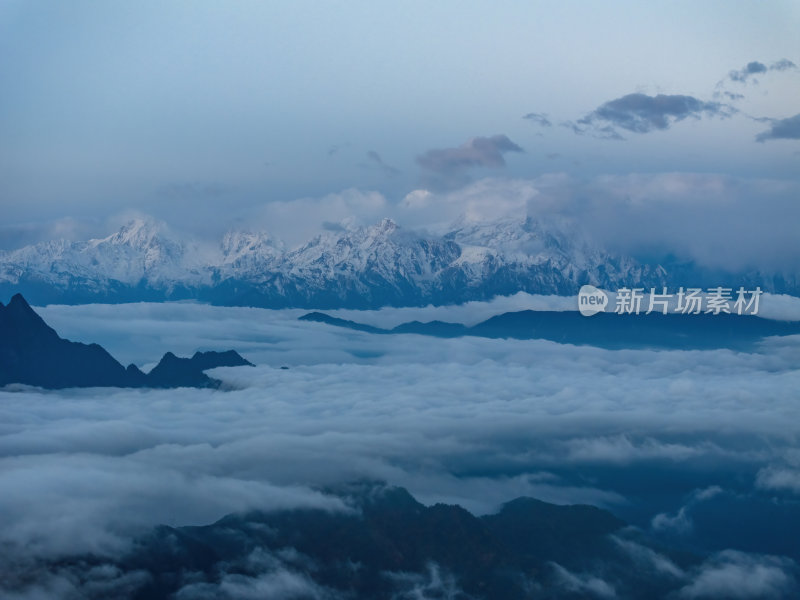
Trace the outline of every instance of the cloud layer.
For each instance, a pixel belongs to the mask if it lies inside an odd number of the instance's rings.
[[[100,341],[119,357],[142,364],[169,348],[183,354],[199,349],[234,347],[259,367],[215,370],[230,390],[67,390],[59,392],[13,389],[0,392],[3,419],[0,434],[0,560],[23,571],[39,557],[59,558],[83,550],[110,557],[124,550],[133,534],[158,523],[174,525],[208,523],[231,511],[301,506],[346,511],[341,503],[314,490],[315,486],[362,478],[380,479],[403,485],[423,501],[459,503],[479,514],[495,510],[500,503],[523,494],[561,503],[589,503],[608,507],[646,529],[657,514],[676,515],[694,489],[715,486],[745,495],[776,494],[790,502],[798,492],[784,473],[796,468],[792,452],[800,421],[794,390],[800,388],[800,344],[791,338],[767,343],[759,353],[614,351],[530,341],[375,336],[296,320],[298,311],[221,308],[192,304],[137,304],[113,306],[48,307],[41,314],[69,338]],[[763,569],[745,559],[736,562],[737,573],[763,573],[765,585],[779,590],[790,563],[767,563]],[[727,561],[692,579],[699,587],[686,589],[696,596],[730,572]],[[472,306],[448,315],[444,308],[430,315],[449,320],[475,318],[490,307]],[[570,586],[603,587],[586,574],[563,575]],[[231,590],[260,583],[233,579],[224,584]],[[106,584],[124,584],[105,574]],[[758,545],[737,551],[764,551]],[[528,298],[513,299],[520,309]]]

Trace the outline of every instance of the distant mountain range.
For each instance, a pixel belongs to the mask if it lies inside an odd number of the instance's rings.
[[[231,231],[216,245],[209,246],[173,235],[165,224],[149,219],[133,220],[109,237],[81,242],[51,241],[0,253],[0,296],[20,291],[35,304],[146,301],[194,299],[220,305],[269,307],[358,308],[454,304],[520,292],[572,295],[586,282],[608,290],[625,286],[656,287],[760,286],[764,291],[800,295],[799,277],[756,271],[741,273],[716,272],[669,258],[650,263],[615,254],[591,245],[566,223],[543,223],[532,218],[476,222],[461,218],[442,235],[426,235],[403,229],[389,219],[368,227],[350,227],[320,235],[295,249],[286,249],[282,243],[264,232]]]
[[[686,584],[689,570],[702,564],[702,556],[662,548],[609,512],[589,505],[558,506],[523,496],[507,503],[495,514],[477,517],[458,505],[423,505],[404,489],[375,482],[357,482],[325,491],[342,499],[351,510],[340,512],[311,508],[232,514],[208,526],[158,527],[136,541],[125,554],[117,558],[77,557],[70,563],[86,569],[111,569],[125,585],[123,597],[138,600],[165,600],[169,598],[343,598],[356,600],[445,598],[453,600],[490,599],[496,600],[606,598],[650,599],[671,597]]]
[[[252,365],[235,351],[219,352],[198,352],[191,358],[179,358],[170,352],[166,353],[156,367],[145,374],[134,363],[125,368],[103,348],[96,344],[85,344],[62,339],[30,306],[21,294],[15,294],[6,307],[0,302],[0,386],[13,383],[19,383],[52,389],[72,387],[144,387],[161,388],[184,387],[219,387],[221,382],[206,375],[203,370],[223,366]]]
[[[527,310],[500,314],[473,326],[439,321],[423,322],[413,321],[388,329],[381,328],[316,312],[303,315],[299,319],[376,334],[390,334],[411,333],[446,338],[466,336],[519,339],[543,339],[567,344],[590,345],[612,349],[633,348],[678,349],[684,350],[726,348],[747,351],[766,336],[800,335],[800,322],[781,322],[750,315],[720,314],[630,314],[600,313],[590,317],[582,316],[578,311],[535,311]]]

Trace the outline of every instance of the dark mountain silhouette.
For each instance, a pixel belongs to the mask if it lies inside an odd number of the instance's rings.
[[[254,366],[233,350],[223,352],[197,352],[191,359],[176,357],[172,352],[167,352],[156,366],[147,375],[146,380],[149,387],[217,387],[220,382],[211,378],[202,371],[208,369],[223,366]]]
[[[539,311],[527,310],[501,314],[470,327],[461,324],[436,321],[424,323],[417,321],[402,324],[392,329],[385,329],[333,317],[321,312],[314,312],[301,316],[301,320],[312,321],[377,334],[413,333],[441,337],[477,336],[490,338],[541,339],[580,345],[591,345],[613,349],[635,348],[704,349],[725,348],[748,350],[765,337],[800,334],[800,322],[775,321],[751,315],[715,314],[629,314],[601,313],[586,318],[576,311]]]
[[[125,368],[99,345],[73,342],[63,339],[37,315],[20,294],[12,297],[7,307],[0,304],[0,384],[16,382],[50,388],[98,386],[116,386],[127,385],[129,379]]]
[[[321,322],[332,325],[369,333],[375,333],[380,334],[391,333],[392,331],[352,321],[330,316],[324,313],[318,312],[312,312],[299,317],[299,320]]]
[[[71,387],[179,387],[183,386],[202,387],[217,387],[222,383],[206,375],[203,371],[214,367],[252,365],[234,351],[197,353],[190,359],[176,357],[168,352],[150,373],[146,374],[133,364],[125,368],[103,348],[97,344],[86,344],[62,339],[28,304],[20,294],[15,294],[6,307],[0,302],[0,385],[19,383],[53,389]]]
[[[701,562],[697,556],[664,550],[605,510],[586,505],[560,506],[525,497],[505,504],[497,514],[477,517],[458,505],[436,504],[428,507],[418,502],[405,489],[374,482],[361,482],[326,491],[343,499],[353,510],[340,512],[309,508],[229,515],[209,526],[176,527],[160,526],[138,540],[132,551],[115,563],[120,572],[145,572],[149,576],[132,597],[156,600],[177,597],[195,597],[185,586],[207,586],[203,592],[195,588],[196,597],[220,597],[213,593],[224,578],[233,577],[242,585],[266,573],[289,572],[331,592],[314,596],[377,599],[404,598],[483,598],[502,599],[586,597],[564,585],[559,569],[591,574],[595,578],[607,580],[626,598],[661,598],[681,584],[674,576],[642,567],[641,559],[624,548],[625,543],[634,544],[645,552],[656,552],[682,569]],[[452,590],[437,589],[436,577],[425,594],[415,593],[408,586],[422,587],[432,568],[438,570],[441,581],[452,580]]]

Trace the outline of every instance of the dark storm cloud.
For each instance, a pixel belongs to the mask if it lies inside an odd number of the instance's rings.
[[[636,133],[648,133],[652,131],[669,129],[672,124],[690,117],[698,119],[704,116],[729,116],[733,109],[726,105],[715,102],[707,102],[688,95],[667,95],[661,94],[654,96],[638,93],[632,93],[605,103],[575,123],[564,124],[579,134],[589,133],[601,138],[612,139],[623,139],[616,128]]]
[[[551,127],[552,123],[549,118],[547,114],[543,113],[532,113],[527,114],[522,117],[528,120],[543,127]]]
[[[473,168],[500,168],[505,166],[504,154],[511,152],[524,152],[524,150],[505,135],[500,134],[487,137],[475,137],[458,147],[453,148],[433,149],[417,157],[416,162],[426,173],[425,182],[432,187],[449,187],[466,183],[469,179],[466,171]]]
[[[763,142],[768,140],[783,139],[797,140],[800,139],[800,112],[797,115],[783,119],[775,119],[771,120],[771,125],[770,129],[756,136],[756,141]]]

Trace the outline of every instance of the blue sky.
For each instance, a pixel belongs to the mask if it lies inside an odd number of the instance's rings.
[[[37,225],[66,219],[99,221],[136,210],[175,222],[191,208],[190,228],[210,230],[219,225],[221,215],[246,215],[265,203],[323,197],[352,188],[381,193],[392,205],[417,188],[450,192],[483,177],[529,179],[556,172],[585,183],[606,175],[704,173],[763,181],[799,181],[800,124],[790,120],[800,112],[800,48],[797,43],[800,8],[795,2],[674,2],[657,6],[638,2],[235,2],[31,2],[4,0],[0,5],[0,185],[6,247],[24,238],[20,226],[34,238]]]

